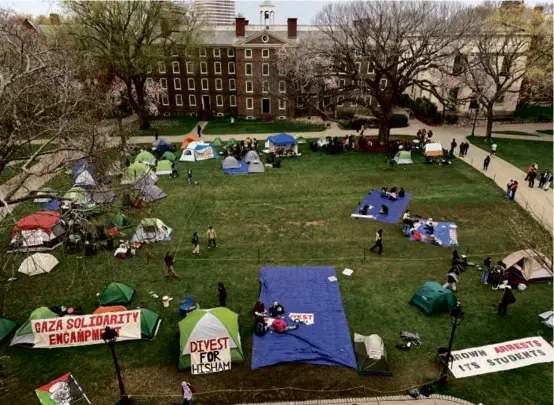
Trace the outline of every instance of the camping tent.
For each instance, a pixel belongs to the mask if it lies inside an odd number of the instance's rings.
[[[133,288],[127,285],[122,283],[112,282],[104,287],[102,293],[98,296],[98,300],[100,305],[118,305],[116,304],[124,305],[129,304],[135,292]]]
[[[394,161],[398,164],[413,164],[413,162],[411,156],[411,151],[403,150],[401,150],[395,154]]]
[[[46,253],[36,253],[32,255],[27,257],[21,264],[18,270],[20,272],[27,275],[32,276],[45,273],[49,273],[59,262],[53,255]]]
[[[17,327],[16,323],[6,318],[0,318],[0,343],[6,337]]]
[[[218,156],[217,153],[211,144],[204,143],[200,142],[190,142],[187,146],[183,151],[180,158],[180,161],[195,162],[201,160],[207,160],[216,158]]]
[[[34,336],[32,328],[32,320],[49,319],[56,318],[58,315],[46,307],[40,307],[33,311],[30,315],[29,319],[16,331],[15,335],[10,344],[12,346],[20,345],[23,346],[28,346],[32,347],[34,344]]]
[[[147,308],[141,308],[141,333],[142,339],[149,340],[154,339],[157,334],[161,320],[159,313]]]
[[[89,171],[85,170],[82,170],[79,175],[75,178],[75,182],[74,184],[75,186],[86,187],[92,187],[96,185],[96,183],[93,178]]]
[[[212,309],[198,309],[188,314],[187,317],[179,322],[180,340],[180,349],[179,370],[188,369],[191,365],[189,342],[199,340],[220,337],[230,337],[231,361],[240,362],[244,361],[244,355],[242,349],[239,331],[238,315],[226,307],[219,307]]]
[[[134,163],[129,166],[122,177],[121,184],[134,184],[141,180],[150,184],[155,184],[158,180],[157,176],[153,172],[148,166],[140,163]]]
[[[143,218],[137,227],[135,233],[131,238],[131,242],[138,242],[142,243],[145,242],[166,241],[171,239],[172,229],[166,226],[160,219],[154,218]]]
[[[135,163],[140,163],[145,164],[150,166],[154,166],[156,162],[155,156],[150,153],[150,152],[142,150],[135,158],[134,164]]]
[[[329,142],[326,137],[320,137],[317,142],[318,147],[323,147],[328,145],[329,143]]]
[[[105,306],[99,307],[92,313],[94,314],[98,314],[111,313],[118,312],[127,311],[127,307],[120,305],[108,305],[110,306]]]
[[[18,221],[12,230],[11,241],[9,247],[9,251],[37,251],[54,249],[62,243],[63,239],[67,232],[66,224],[63,222],[59,213],[52,211],[42,211],[26,216]]]
[[[224,170],[227,169],[237,169],[241,167],[240,163],[236,158],[232,156],[229,156],[225,158],[222,163],[222,167]]]
[[[199,140],[200,139],[196,136],[191,134],[184,137],[181,147],[181,149],[186,149],[188,145],[192,142],[198,142]]]
[[[250,164],[250,163],[255,162],[260,162],[260,158],[257,152],[253,150],[251,150],[247,152],[244,158],[244,161]]]
[[[174,162],[176,159],[176,157],[174,153],[169,151],[167,151],[162,155],[162,159],[165,160],[167,160],[171,162]]]
[[[239,142],[236,139],[232,138],[228,140],[225,145],[227,147],[237,144]]]
[[[295,137],[297,144],[306,144],[307,142],[307,140],[302,136],[304,135],[300,134]]]
[[[137,198],[147,203],[162,199],[167,197],[167,194],[163,192],[163,190],[155,185],[143,185],[140,189]]]
[[[445,288],[437,282],[425,282],[421,288],[416,292],[410,301],[410,303],[419,307],[426,315],[430,315],[434,313],[448,312],[456,305],[456,295],[450,290]]]
[[[527,249],[512,253],[502,260],[508,272],[513,272],[520,273],[523,278],[529,283],[548,281],[553,281],[552,263],[549,258],[542,254],[531,249]]]
[[[106,186],[99,186],[101,187],[96,187],[92,190],[91,197],[91,201],[95,204],[113,204],[116,199],[116,195],[113,190]]]
[[[167,151],[171,151],[172,147],[173,148],[171,144],[167,142],[164,138],[159,138],[159,139],[152,142],[152,150],[157,152],[161,154],[162,153]]]
[[[424,150],[424,155],[427,157],[436,157],[443,156],[443,151],[442,147],[440,143],[435,142],[433,143],[429,143],[425,145]]]
[[[377,375],[392,376],[392,374],[389,370],[387,359],[387,355],[384,343],[379,335],[375,334],[365,336],[354,333],[354,348],[356,356],[359,374],[364,375]]]
[[[265,146],[271,152],[284,148],[293,150],[296,155],[298,152],[298,147],[295,138],[290,135],[283,133],[277,135],[268,137],[266,141]]]
[[[160,175],[170,175],[172,172],[172,162],[169,160],[161,160],[159,161],[158,161],[155,174],[159,176]],[[169,153],[171,152],[167,152],[165,153]]]
[[[71,173],[73,178],[76,183],[78,178],[82,172],[89,172],[91,175],[94,171],[94,166],[91,164],[85,159],[80,159],[75,162],[75,163],[71,170]]]
[[[213,146],[219,147],[223,145],[223,140],[222,142],[221,138],[217,137],[212,143]]]
[[[265,172],[265,168],[262,162],[258,161],[254,161],[248,165],[248,173],[263,173]]]
[[[89,203],[90,202],[90,198],[87,191],[81,187],[80,187],[74,186],[76,187],[73,187],[64,194],[64,199],[72,200],[74,204],[81,205],[85,205]]]
[[[132,222],[131,219],[124,215],[119,213],[117,213],[112,217],[111,224],[119,229],[124,229],[132,226]]]

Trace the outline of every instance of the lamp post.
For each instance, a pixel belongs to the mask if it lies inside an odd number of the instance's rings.
[[[118,381],[120,393],[120,403],[123,405],[128,405],[128,397],[126,393],[119,366],[115,350],[115,345],[118,335],[116,330],[108,326],[107,325],[101,335],[104,342],[109,346],[112,357],[114,363],[115,371]]]
[[[452,310],[450,314],[450,318],[452,326],[451,333],[446,355],[440,377],[440,381],[441,385],[447,385],[448,379],[448,367],[451,360],[451,354],[455,333],[457,326],[463,322],[465,315],[461,307],[460,301],[456,305]]]

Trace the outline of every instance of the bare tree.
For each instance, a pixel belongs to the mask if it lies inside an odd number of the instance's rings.
[[[167,62],[171,61],[174,54],[183,55],[198,43],[198,16],[194,7],[171,1],[150,1],[129,0],[125,1],[66,1],[62,3],[72,21],[68,31],[81,52],[87,52],[95,58],[99,65],[119,78],[126,86],[129,100],[133,110],[139,116],[141,129],[149,129],[149,119],[145,91],[146,78],[151,75],[154,68],[164,73],[168,67]]]

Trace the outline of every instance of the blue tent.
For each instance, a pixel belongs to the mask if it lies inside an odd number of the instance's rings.
[[[61,204],[59,200],[50,200],[43,208],[44,211],[56,211],[60,210],[60,206]]]
[[[277,135],[268,137],[267,140],[273,144],[278,146],[295,145],[297,144],[296,139],[292,136],[288,134],[284,133],[282,133]]]

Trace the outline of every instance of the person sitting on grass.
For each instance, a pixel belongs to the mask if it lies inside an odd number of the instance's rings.
[[[283,306],[277,301],[275,301],[272,306],[271,306],[269,311],[272,318],[276,318],[284,316],[285,312],[285,310]]]
[[[361,210],[359,210],[358,214],[361,215],[366,216],[368,215],[369,205],[368,206],[367,204],[363,206]]]
[[[384,215],[388,215],[389,209],[386,205],[382,204],[381,207],[381,211],[380,209],[379,214]]]
[[[403,232],[405,236],[409,236],[409,232],[413,222],[411,218],[410,211],[408,210],[407,209],[403,215]]]

